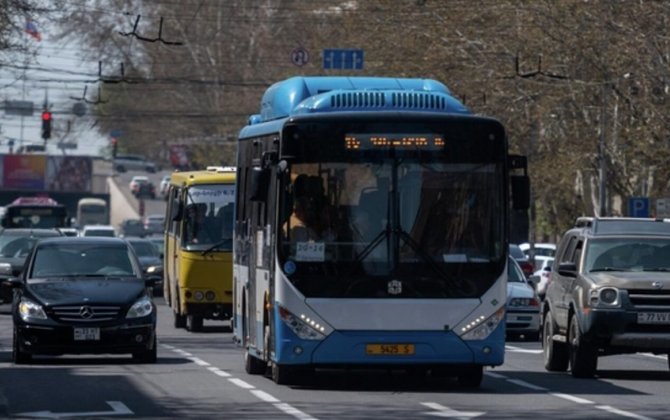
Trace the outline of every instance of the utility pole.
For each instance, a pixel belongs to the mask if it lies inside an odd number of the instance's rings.
[[[607,100],[609,85],[608,83],[603,83],[602,88],[601,125],[598,149],[599,167],[599,216],[603,217],[607,216],[607,196],[606,192],[607,180],[607,161],[606,138],[606,131],[607,125],[606,121],[607,117]]]

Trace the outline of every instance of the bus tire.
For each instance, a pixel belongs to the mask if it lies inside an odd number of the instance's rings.
[[[548,371],[559,371],[563,372],[567,370],[569,362],[569,357],[567,345],[553,340],[554,330],[555,325],[550,311],[545,314],[544,318],[542,334],[542,338],[544,362],[545,369]]]
[[[174,327],[180,329],[185,328],[186,326],[186,318],[184,315],[177,312],[173,312],[174,316]]]
[[[483,366],[479,365],[474,365],[472,366],[468,366],[458,373],[457,378],[458,382],[462,387],[471,388],[476,388],[480,387],[483,377]]]
[[[250,354],[248,349],[244,352],[245,362],[245,370],[248,374],[255,375],[265,374],[267,369],[267,364],[262,360]]]
[[[198,332],[202,331],[203,327],[203,320],[202,316],[192,314],[188,314],[186,317],[186,329],[189,331],[194,332]]]

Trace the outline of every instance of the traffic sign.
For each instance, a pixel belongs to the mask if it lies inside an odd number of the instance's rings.
[[[296,47],[291,53],[291,60],[293,64],[299,67],[306,65],[309,61],[309,52],[305,48],[301,47]]]
[[[670,198],[658,198],[656,201],[656,212],[655,217],[660,218],[670,218]]]
[[[650,212],[649,197],[631,197],[628,201],[628,213],[629,217],[649,217]]]
[[[323,49],[323,69],[343,69],[362,70],[364,63],[364,51],[361,49]]]

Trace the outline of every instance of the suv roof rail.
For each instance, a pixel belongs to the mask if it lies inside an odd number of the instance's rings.
[[[594,223],[596,218],[592,217],[578,217],[575,222],[574,227],[592,227]]]

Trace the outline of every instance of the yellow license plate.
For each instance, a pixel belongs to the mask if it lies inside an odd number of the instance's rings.
[[[412,344],[366,344],[366,354],[371,355],[413,355],[415,352],[415,346]]]

